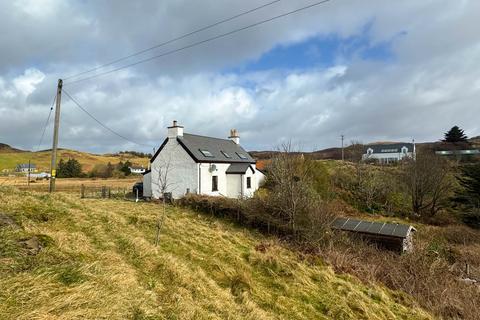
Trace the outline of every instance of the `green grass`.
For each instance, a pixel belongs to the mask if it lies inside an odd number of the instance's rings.
[[[91,319],[95,318],[116,319],[431,319],[430,315],[420,309],[408,295],[373,285],[367,286],[352,276],[338,274],[318,259],[305,260],[273,239],[265,237],[255,232],[181,208],[168,207],[159,246],[154,246],[156,216],[161,212],[161,205],[150,203],[137,203],[114,200],[81,200],[72,195],[62,194],[48,195],[20,192],[10,188],[0,188],[0,210],[14,219],[20,227],[0,227],[0,314],[3,319]],[[23,247],[20,240],[34,237],[39,238],[42,248],[38,254],[33,254]]]

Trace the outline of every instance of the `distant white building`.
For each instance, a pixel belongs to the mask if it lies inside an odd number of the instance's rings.
[[[28,164],[28,163],[24,164],[18,164],[16,167],[15,171],[18,172],[28,173],[29,172],[35,172],[36,170],[36,165],[32,163]]]
[[[141,174],[145,172],[147,170],[143,167],[140,167],[132,166],[130,167],[129,168],[131,173],[134,174]]]
[[[168,128],[168,136],[150,161],[151,169],[145,172],[143,178],[143,195],[149,197],[158,198],[162,197],[162,189],[166,192],[172,193],[173,198],[179,198],[189,193],[217,196],[223,196],[231,198],[251,197],[264,180],[264,176],[256,167],[256,162],[239,144],[240,139],[236,130],[231,130],[229,140],[184,133],[184,128],[174,121],[172,126]]]
[[[377,161],[381,164],[385,164],[394,163],[399,161],[407,157],[411,158],[415,157],[415,143],[396,143],[394,144],[379,144],[369,145],[365,147],[365,152],[362,157],[363,160],[370,160],[372,159]]]

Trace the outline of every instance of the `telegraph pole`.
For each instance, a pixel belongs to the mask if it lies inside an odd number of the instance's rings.
[[[55,192],[56,167],[56,161],[58,142],[60,116],[61,96],[63,83],[62,79],[59,79],[58,82],[56,100],[55,118],[54,127],[53,142],[51,158],[50,183],[49,192]]]
[[[344,136],[342,133],[341,138],[341,156],[343,162],[344,160]]]

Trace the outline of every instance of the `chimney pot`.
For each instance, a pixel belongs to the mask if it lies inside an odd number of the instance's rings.
[[[231,129],[230,131],[230,135],[229,137],[234,143],[239,144],[240,138],[236,129]]]
[[[173,125],[170,127],[168,127],[168,138],[176,138],[180,136],[183,136],[183,126],[178,125],[178,122],[175,120],[173,120]]]

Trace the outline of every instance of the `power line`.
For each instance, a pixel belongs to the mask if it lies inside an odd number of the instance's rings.
[[[325,3],[331,0],[324,0],[322,1],[316,2],[307,6],[272,17],[234,30],[212,37],[202,40],[180,48],[165,52],[164,53],[129,64],[104,72],[69,82],[68,81],[67,85],[88,80],[105,75],[127,68],[159,58],[191,48],[202,44],[222,38],[260,25],[294,14],[314,7]]]
[[[46,131],[47,126],[48,126],[53,109],[53,107],[55,103],[56,99],[56,94],[53,99],[47,119],[44,125],[42,133],[38,144],[36,150],[34,147],[33,151],[35,152],[35,150],[38,151],[43,141],[44,136]]]
[[[131,143],[141,146],[146,146],[151,147],[153,146],[141,143],[140,143],[133,141],[119,133],[104,124],[89,112],[78,103],[64,88],[63,91],[75,105],[88,115],[90,117],[94,120],[101,126],[112,133],[121,138]]]
[[[187,33],[182,35],[163,42],[153,46],[131,54],[127,56],[123,57],[82,72],[63,78],[66,80],[77,77],[84,74],[92,72],[125,60],[142,54],[149,51],[156,49],[185,38],[195,34],[212,28],[219,25],[233,20],[240,17],[251,13],[272,5],[282,0],[276,0],[251,9],[222,20]]]

